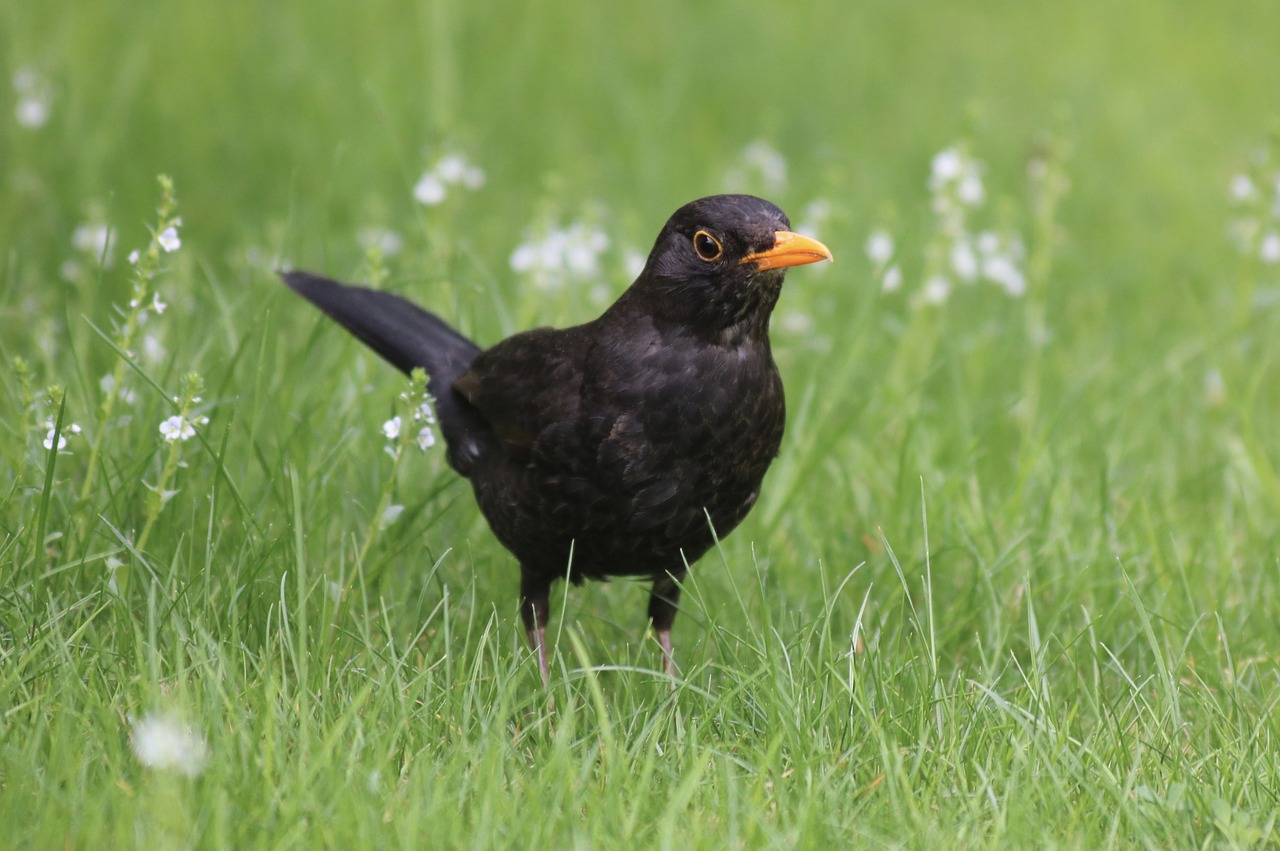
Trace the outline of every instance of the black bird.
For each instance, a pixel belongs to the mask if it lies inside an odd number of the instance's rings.
[[[550,588],[555,580],[640,576],[653,579],[648,611],[670,675],[675,673],[670,636],[685,570],[740,523],[756,502],[763,476],[778,451],[785,420],[784,390],[771,353],[767,327],[788,267],[832,258],[823,243],[791,232],[787,216],[769,201],[746,195],[718,195],[694,201],[678,209],[661,230],[642,273],[598,319],[567,329],[540,328],[520,333],[484,350],[436,317],[397,295],[338,283],[303,271],[284,272],[283,280],[403,372],[424,368],[452,467],[468,479],[493,532],[521,563],[521,613],[545,683],[548,676],[546,641]]]

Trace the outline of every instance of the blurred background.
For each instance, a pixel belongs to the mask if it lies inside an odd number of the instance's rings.
[[[1280,380],[1280,142],[1280,4],[1264,2],[678,2],[223,0],[0,2],[0,575],[0,706],[0,823],[26,827],[32,847],[99,847],[203,835],[217,848],[325,831],[332,846],[474,844],[473,815],[538,847],[613,847],[659,823],[669,845],[722,848],[721,824],[754,825],[786,848],[803,835],[949,847],[965,830],[973,843],[1036,845],[1051,822],[1071,844],[1201,845],[1274,838],[1275,708],[1280,634]],[[753,515],[691,574],[675,639],[690,684],[671,700],[629,582],[555,592],[557,715],[547,705],[517,626],[515,567],[438,451],[388,436],[406,382],[279,284],[275,270],[296,266],[401,292],[487,344],[525,327],[589,320],[629,284],[666,217],[689,199],[728,190],[765,195],[834,251],[835,262],[791,272],[771,330],[790,405],[787,436]],[[193,720],[203,733],[183,770],[212,778],[174,791],[156,781],[139,718],[156,706]],[[586,819],[587,801],[619,818]]]

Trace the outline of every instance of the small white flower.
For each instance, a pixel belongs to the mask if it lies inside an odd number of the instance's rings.
[[[1010,257],[1006,255],[996,255],[984,259],[983,264],[983,276],[1002,287],[1008,295],[1015,297],[1023,296],[1026,290],[1025,276]]]
[[[755,174],[764,188],[770,192],[776,193],[784,190],[787,183],[788,165],[783,155],[763,140],[758,140],[748,144],[743,150],[742,161],[747,170]]]
[[[594,277],[599,271],[598,253],[589,245],[579,242],[568,245],[563,254],[564,267],[573,275],[580,278],[587,278]]]
[[[522,274],[532,271],[535,267],[538,259],[538,251],[536,246],[530,243],[522,243],[516,247],[511,256],[509,263],[513,271]]]
[[[435,445],[436,440],[432,429],[428,426],[421,429],[416,438],[416,442],[421,451],[425,451]]]
[[[869,236],[865,245],[865,250],[868,257],[876,266],[883,266],[892,258],[894,251],[894,240],[888,231],[882,228],[873,231]]]
[[[382,427],[386,439],[390,440],[394,440],[399,437],[401,430],[401,417],[395,416],[384,423]]]
[[[830,201],[824,198],[817,198],[808,203],[800,215],[800,223],[794,228],[797,232],[816,237],[824,224],[830,219],[832,212],[832,206]]]
[[[19,125],[27,129],[38,129],[47,123],[50,113],[50,106],[47,100],[40,97],[23,97],[18,100],[15,109],[15,117]]]
[[[882,291],[887,293],[899,290],[902,284],[902,273],[899,265],[893,264],[885,270],[881,283]]]
[[[951,289],[951,282],[945,276],[935,275],[926,281],[921,293],[921,297],[926,304],[937,305],[945,303],[949,297]]]
[[[975,280],[978,274],[978,259],[971,244],[968,239],[962,236],[953,242],[949,254],[950,261],[952,269],[961,280],[968,282]]]
[[[158,293],[153,293],[153,299],[152,308],[157,315],[163,314],[168,307],[167,303],[162,301]]]
[[[404,511],[405,505],[393,504],[387,506],[382,513],[379,519],[379,525],[380,529],[386,529],[396,521]]]
[[[423,401],[419,407],[414,412],[414,421],[424,421],[430,424],[434,424],[436,420],[429,401]]]
[[[1257,190],[1252,180],[1248,175],[1242,174],[1238,174],[1232,177],[1229,186],[1229,193],[1232,200],[1236,202],[1245,202],[1255,197]]]
[[[400,253],[403,247],[403,238],[394,230],[370,227],[364,228],[357,232],[357,242],[367,251],[377,251],[385,257],[392,257]]]
[[[993,231],[988,230],[980,232],[976,240],[976,244],[979,252],[986,257],[997,253],[1000,249],[1000,237]]]
[[[1259,246],[1259,257],[1264,263],[1273,264],[1280,261],[1280,234],[1274,231],[1270,231],[1263,236]]]
[[[129,405],[133,405],[137,400],[137,394],[131,387],[123,386],[119,391],[117,395],[118,399]],[[100,380],[100,388],[103,394],[110,394],[115,387],[115,376],[109,373],[103,376]]]
[[[629,279],[633,280],[638,277],[643,270],[647,260],[647,256],[638,250],[632,249],[627,249],[623,254],[622,262],[624,273]]]
[[[469,165],[463,173],[461,177],[461,184],[465,187],[472,190],[477,190],[485,185],[486,175],[484,171],[478,167]]]
[[[440,181],[446,184],[460,183],[469,167],[468,163],[465,158],[457,154],[445,154],[436,164],[434,171]]]
[[[171,253],[179,249],[181,245],[181,241],[176,226],[171,225],[163,230],[157,237],[157,242],[166,253]]]
[[[52,99],[51,86],[38,72],[31,68],[20,68],[14,72],[12,79],[13,87],[18,96],[15,108],[15,116],[19,125],[27,129],[39,129],[49,120]]]
[[[203,736],[189,725],[185,725],[170,717],[157,714],[149,714],[140,721],[134,722],[132,728],[132,747],[139,761],[148,768],[176,771],[189,777],[196,777],[206,769],[209,755],[208,748]]]
[[[587,280],[600,274],[600,256],[609,248],[609,238],[602,230],[579,222],[562,229],[553,228],[539,239],[529,239],[514,250],[509,261],[514,271],[532,278],[534,285],[542,289],[553,289],[563,284],[566,279]]]
[[[135,249],[130,252],[127,259],[130,265],[136,265],[140,259],[140,255],[139,250]]]
[[[437,205],[444,201],[447,193],[445,185],[433,171],[425,172],[415,186],[413,192],[415,199],[424,205],[431,206]]]
[[[58,434],[57,449],[59,451],[63,450],[67,445],[68,441],[68,435],[78,435],[82,431],[79,425],[73,423],[68,425]],[[46,420],[45,425],[47,432],[43,445],[46,450],[52,450],[54,447],[54,438],[57,431],[55,422],[51,418]]]
[[[985,192],[982,181],[976,170],[971,170],[960,181],[957,190],[957,196],[961,202],[969,206],[977,206],[982,204],[985,198]]]
[[[72,240],[73,246],[87,255],[101,262],[105,266],[110,266],[114,255],[115,236],[108,226],[103,224],[87,223],[78,226],[73,233]]]
[[[934,156],[931,165],[931,177],[934,182],[940,184],[958,179],[965,170],[965,159],[955,147],[945,149]]]
[[[159,425],[159,431],[165,440],[171,442],[180,440],[185,442],[195,435],[195,430],[191,422],[181,415],[176,415],[168,418]]]

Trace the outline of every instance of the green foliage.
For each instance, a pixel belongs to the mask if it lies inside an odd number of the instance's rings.
[[[1279,263],[1274,87],[1280,7],[1138,4],[673,3],[615,4],[142,2],[0,6],[0,282],[0,740],[0,834],[14,847],[1116,847],[1245,847],[1276,844],[1280,618]],[[516,566],[483,525],[468,490],[427,442],[418,391],[278,284],[273,270],[293,264],[403,292],[486,343],[526,326],[586,320],[622,289],[668,213],[696,196],[730,189],[766,194],[833,249],[835,264],[791,272],[774,323],[775,350],[791,399],[787,437],[753,516],[690,574],[674,638],[683,676],[672,689],[643,622],[643,590],[625,581],[556,594],[551,687],[544,693],[518,623]],[[414,200],[428,173],[435,204]]]

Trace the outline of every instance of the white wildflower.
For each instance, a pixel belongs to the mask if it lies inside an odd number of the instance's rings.
[[[951,289],[951,282],[945,276],[935,275],[927,280],[921,292],[921,297],[926,304],[937,305],[945,303],[949,297]]]
[[[1000,249],[1000,238],[994,231],[988,230],[980,232],[976,240],[976,243],[979,253],[985,256],[989,256],[997,253]]]
[[[434,172],[428,172],[423,174],[415,186],[413,192],[415,199],[424,205],[432,206],[443,202],[446,196],[446,188],[444,184]]]
[[[960,180],[956,190],[958,199],[968,206],[978,206],[982,204],[985,198],[985,191],[981,178],[976,170],[971,170]]]
[[[54,438],[57,433],[57,451],[62,451],[67,445],[69,435],[78,435],[83,431],[78,424],[73,423],[66,425],[59,434],[52,418],[47,418],[44,425],[47,431],[46,436],[42,444],[46,450],[52,450],[54,446]]]
[[[731,168],[725,176],[725,182],[731,189],[746,190],[758,187],[769,193],[778,193],[784,191],[787,183],[787,163],[782,155],[765,141],[758,140],[748,144],[741,153],[738,164]]]
[[[373,227],[362,228],[357,233],[357,242],[367,251],[376,251],[385,257],[392,257],[400,253],[403,248],[403,240],[400,234],[393,230]]]
[[[747,145],[743,152],[743,159],[746,165],[757,173],[764,188],[771,192],[780,192],[785,189],[787,181],[787,163],[783,155],[763,140],[757,140]]]
[[[153,297],[152,308],[157,315],[163,314],[168,307],[167,303],[163,302],[158,293],[153,293]]]
[[[391,525],[400,517],[406,506],[399,504],[393,504],[387,506],[382,513],[379,519],[379,529],[386,529]]]
[[[108,267],[113,263],[115,235],[107,225],[96,223],[85,223],[78,226],[73,233],[72,240],[73,245],[76,249],[101,262],[104,267]]]
[[[132,747],[139,761],[148,768],[176,771],[189,777],[196,777],[206,769],[209,755],[208,747],[202,735],[192,727],[165,715],[149,714],[140,721],[134,722],[132,728]]]
[[[977,278],[979,269],[978,258],[971,243],[964,235],[960,235],[951,245],[949,257],[952,269],[961,280],[971,282]]]
[[[149,362],[156,363],[164,360],[167,354],[167,350],[158,337],[152,334],[145,334],[142,343],[142,353],[144,358]]]
[[[47,123],[50,113],[50,106],[47,100],[36,97],[23,97],[18,100],[15,109],[15,117],[19,125],[28,129],[38,129]]]
[[[965,170],[965,159],[958,149],[951,147],[945,149],[934,156],[931,165],[931,175],[930,188],[957,180]]]
[[[434,170],[439,179],[446,184],[460,183],[467,170],[468,164],[464,157],[457,154],[445,154],[436,164]]]
[[[46,124],[51,114],[52,86],[32,68],[21,68],[14,72],[12,80],[13,87],[18,97],[15,106],[15,117],[19,125],[27,129],[38,129]]]
[[[169,442],[180,441],[186,441],[195,436],[194,424],[185,417],[180,415],[175,415],[168,418],[159,425],[159,430],[163,438]]]
[[[1025,276],[1009,255],[998,254],[984,259],[983,264],[983,276],[994,283],[1002,287],[1009,296],[1018,297],[1025,294],[1026,288]]]
[[[634,280],[641,274],[647,261],[647,256],[643,253],[635,249],[628,249],[623,252],[622,265],[625,276],[630,280]]]
[[[137,396],[136,391],[127,386],[122,386],[117,393],[117,398],[126,404],[131,405],[135,404],[137,400]],[[99,383],[101,392],[105,395],[110,394],[115,388],[115,378],[113,374],[109,373],[102,376]]]
[[[881,228],[873,231],[869,236],[865,245],[865,250],[868,257],[876,266],[883,266],[892,258],[895,247],[893,238],[887,230]]]
[[[1232,177],[1229,186],[1229,193],[1232,200],[1238,203],[1246,202],[1256,196],[1257,190],[1252,180],[1248,175],[1242,174],[1238,174]]]
[[[382,427],[386,439],[390,440],[394,440],[399,437],[401,429],[401,417],[395,416],[384,423]]]
[[[171,253],[178,250],[181,245],[181,241],[176,226],[170,225],[163,230],[157,237],[157,242],[166,253]]]
[[[439,158],[434,165],[421,176],[414,189],[414,197],[421,203],[428,206],[436,205],[444,201],[447,196],[449,186],[459,185],[472,190],[478,189],[484,185],[486,178],[485,172],[458,153],[447,153]]]
[[[885,270],[881,283],[882,291],[887,293],[896,291],[900,289],[902,284],[902,273],[898,264],[893,264]]]
[[[797,232],[816,237],[831,216],[832,212],[831,202],[823,198],[817,198],[808,203],[803,210],[800,217],[800,223],[794,228]]]
[[[421,451],[425,451],[435,445],[436,441],[433,430],[429,426],[421,428],[415,440]]]
[[[1259,246],[1259,257],[1264,263],[1271,264],[1280,262],[1280,233],[1273,231],[1269,231],[1263,236]]]
[[[540,238],[529,239],[514,250],[509,262],[513,271],[531,277],[535,286],[544,289],[552,289],[563,284],[567,280],[587,280],[600,274],[600,257],[609,247],[610,242],[606,234],[598,228],[579,222],[562,229],[553,227]]]

